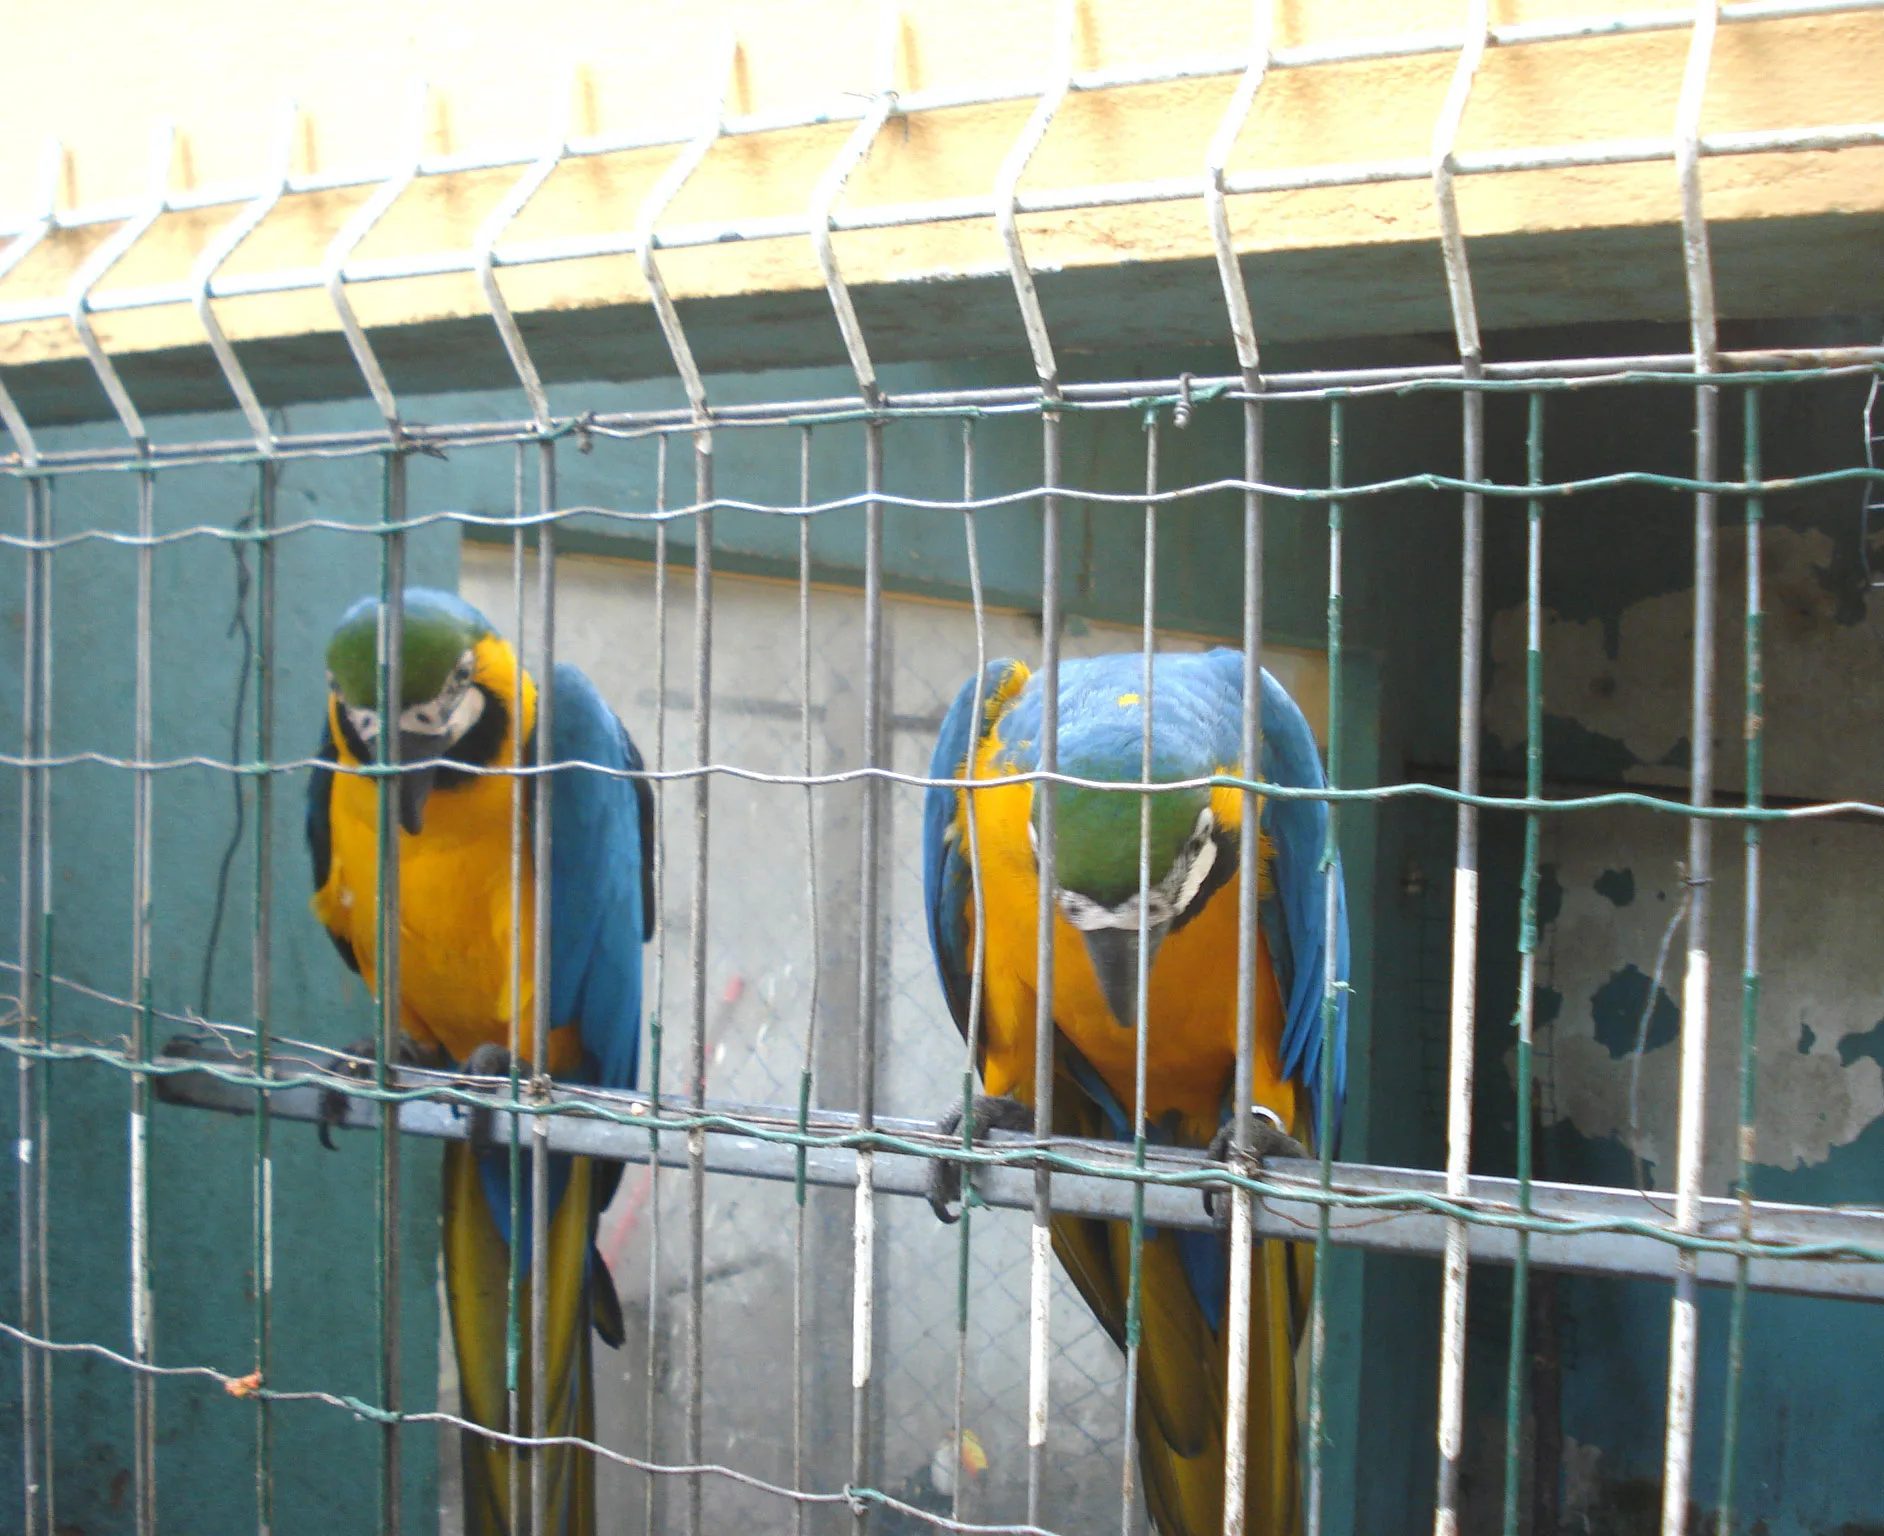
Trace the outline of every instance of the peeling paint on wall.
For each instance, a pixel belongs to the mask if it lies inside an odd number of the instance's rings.
[[[1539,1069],[1545,1122],[1569,1121],[1586,1137],[1613,1137],[1644,1160],[1656,1188],[1672,1182],[1683,938],[1675,936],[1647,1026],[1646,1051],[1636,1052],[1662,936],[1680,901],[1681,833],[1673,821],[1625,812],[1581,817],[1570,849],[1562,827],[1548,831],[1564,892],[1559,916],[1540,934],[1540,982],[1562,1000],[1538,1011]],[[1846,825],[1773,827],[1767,835],[1762,940],[1764,957],[1756,1063],[1758,1163],[1790,1169],[1821,1162],[1884,1114],[1884,953],[1875,938],[1884,928],[1884,896],[1873,875],[1884,850],[1884,830]],[[1734,1166],[1733,1129],[1737,1119],[1741,983],[1738,964],[1744,889],[1736,838],[1717,844],[1708,1102],[1708,1186],[1724,1192]],[[1637,901],[1621,908],[1599,888],[1605,872],[1632,858],[1639,877]]]
[[[1540,932],[1539,1067],[1546,1123],[1568,1120],[1586,1137],[1614,1137],[1650,1165],[1648,1175],[1661,1188],[1672,1180],[1684,936],[1673,935],[1653,1007],[1647,1007],[1658,955],[1680,901],[1685,834],[1675,818],[1619,810],[1546,823],[1545,846],[1562,893],[1559,909]],[[1790,1169],[1821,1162],[1884,1113],[1884,945],[1884,891],[1875,875],[1884,853],[1884,829],[1844,822],[1771,826],[1766,834],[1761,933],[1762,977],[1757,1042],[1758,1163]],[[1708,1186],[1724,1192],[1734,1164],[1742,990],[1743,865],[1735,830],[1724,827],[1716,840],[1708,1105]],[[1633,877],[1633,900],[1619,904],[1617,874],[1626,868]]]
[[[1546,820],[1544,850],[1560,900],[1540,914],[1539,1072],[1546,1123],[1570,1122],[1586,1138],[1613,1138],[1642,1159],[1656,1187],[1672,1182],[1685,936],[1668,931],[1683,894],[1684,825],[1675,817],[1620,811]],[[1877,879],[1884,829],[1851,822],[1777,825],[1766,832],[1761,931],[1762,975],[1756,1066],[1758,1163],[1788,1169],[1821,1163],[1884,1114],[1884,887]],[[1767,607],[1767,784],[1775,795],[1875,799],[1884,738],[1884,604],[1843,623],[1830,579],[1833,540],[1820,530],[1772,524],[1766,530],[1762,563]],[[1619,747],[1626,780],[1672,786],[1686,781],[1693,592],[1677,590],[1582,620],[1544,616],[1544,711],[1576,741]],[[1742,991],[1743,865],[1738,827],[1722,825],[1716,835],[1707,1119],[1708,1187],[1724,1192],[1735,1162]],[[1718,782],[1737,788],[1744,770],[1741,598],[1745,580],[1745,530],[1721,529]],[[1520,749],[1525,735],[1523,606],[1493,616],[1486,727],[1506,750]],[[1666,938],[1666,962],[1651,1004],[1651,981]],[[1547,762],[1545,771],[1574,774],[1581,765]]]
[[[1822,530],[1769,524],[1764,533],[1762,569],[1767,617],[1766,779],[1773,794],[1866,798],[1875,791],[1879,711],[1861,717],[1853,703],[1875,698],[1884,667],[1884,625],[1873,611],[1858,625],[1839,622],[1837,595],[1830,583],[1834,543]],[[1544,696],[1547,715],[1622,746],[1631,762],[1623,776],[1644,783],[1685,784],[1688,774],[1693,592],[1684,590],[1645,599],[1612,616],[1568,620],[1546,611],[1543,634]],[[1744,682],[1741,597],[1745,584],[1745,529],[1729,525],[1719,534],[1721,611],[1718,626],[1716,767],[1718,784],[1738,787],[1744,772],[1742,713]],[[1486,698],[1485,727],[1507,750],[1520,751],[1525,738],[1525,613],[1521,604],[1496,612],[1490,626],[1491,684]],[[1835,724],[1842,741],[1827,740],[1827,727]]]

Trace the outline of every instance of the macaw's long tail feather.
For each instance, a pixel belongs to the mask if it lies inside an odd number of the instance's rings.
[[[1148,1512],[1161,1536],[1219,1536],[1223,1528],[1227,1410],[1227,1237],[1149,1228],[1140,1261],[1140,1344],[1137,1410],[1140,1465]],[[1295,1353],[1303,1328],[1313,1269],[1313,1250],[1301,1244],[1258,1242],[1252,1252],[1244,1529],[1251,1536],[1296,1536],[1301,1527]],[[1129,1224],[1059,1216],[1051,1229],[1056,1254],[1097,1319],[1124,1348],[1132,1255]],[[1056,1075],[1055,1127],[1061,1134],[1092,1137],[1109,1134],[1108,1117],[1065,1063]],[[1294,1134],[1308,1136],[1305,1122]]]
[[[1218,1536],[1223,1529],[1228,1329],[1213,1327],[1192,1284],[1180,1233],[1153,1230],[1147,1232],[1141,1260],[1138,1446],[1148,1511],[1162,1536]],[[1260,1241],[1253,1247],[1245,1527],[1252,1536],[1296,1536],[1300,1519],[1294,1351],[1311,1252],[1297,1258],[1294,1245]],[[1062,1217],[1053,1222],[1054,1249],[1084,1298],[1122,1347],[1130,1271],[1130,1227],[1125,1223]]]
[[[519,1292],[521,1353],[518,1365],[519,1394],[514,1420],[506,1380],[510,1251],[493,1216],[475,1154],[467,1144],[454,1142],[446,1146],[443,1233],[446,1286],[460,1378],[462,1416],[476,1424],[506,1433],[528,1433],[531,1423],[530,1292],[527,1277]],[[588,1158],[571,1159],[567,1185],[551,1219],[547,1249],[545,1436],[594,1437],[594,1413],[591,1344],[593,1237],[596,1195],[595,1170]],[[511,1451],[506,1444],[466,1430],[461,1438],[466,1536],[530,1536],[531,1477],[546,1479],[544,1536],[593,1536],[596,1526],[593,1454],[563,1445],[517,1455],[516,1511],[513,1519]]]

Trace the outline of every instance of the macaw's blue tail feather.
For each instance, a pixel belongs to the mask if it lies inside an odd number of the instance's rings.
[[[462,1417],[500,1433],[531,1433],[533,1371],[528,1271],[518,1292],[519,1394],[513,1410],[507,1379],[510,1254],[486,1196],[476,1154],[463,1142],[446,1147],[443,1228],[445,1280],[459,1373]],[[594,1276],[593,1230],[597,1212],[594,1164],[587,1158],[567,1158],[565,1196],[556,1204],[548,1233],[544,1436],[594,1438],[593,1364],[591,1354],[592,1300]],[[594,1457],[570,1447],[556,1446],[516,1456],[514,1486],[511,1449],[502,1442],[465,1430],[461,1442],[466,1536],[510,1536],[530,1529],[531,1477],[543,1478],[547,1520],[540,1536],[593,1536],[596,1527]]]

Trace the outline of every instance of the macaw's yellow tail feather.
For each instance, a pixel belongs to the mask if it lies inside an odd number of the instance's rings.
[[[1174,1233],[1149,1232],[1141,1257],[1141,1321],[1138,1402],[1139,1455],[1148,1510],[1161,1536],[1218,1536],[1223,1529],[1228,1329],[1213,1331],[1189,1283]],[[1312,1255],[1289,1244],[1256,1243],[1252,1266],[1245,1530],[1252,1536],[1294,1536],[1301,1529],[1294,1354]],[[1130,1226],[1064,1217],[1054,1220],[1054,1248],[1089,1305],[1122,1345],[1130,1260]]]
[[[528,1281],[519,1289],[521,1352],[518,1368],[520,1390],[513,1430],[506,1371],[507,1311],[510,1254],[488,1204],[474,1154],[466,1143],[446,1145],[443,1232],[446,1286],[458,1366],[463,1417],[505,1433],[528,1433],[531,1421]],[[592,1241],[594,1170],[588,1159],[577,1158],[548,1232],[547,1353],[545,1436],[594,1437],[594,1412],[587,1269]],[[562,1446],[516,1454],[518,1518],[512,1519],[511,1449],[506,1444],[467,1431],[461,1436],[466,1536],[523,1536],[530,1531],[531,1476],[547,1479],[545,1536],[593,1536],[596,1526],[594,1462],[590,1453]]]

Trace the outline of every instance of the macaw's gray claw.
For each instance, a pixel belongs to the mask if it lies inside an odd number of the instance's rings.
[[[1027,1131],[1033,1129],[1033,1109],[1011,1096],[992,1097],[977,1094],[970,1106],[972,1141],[980,1142],[990,1130]],[[958,1221],[963,1193],[961,1164],[951,1159],[939,1158],[931,1162],[927,1198],[939,1221],[950,1224]],[[939,1119],[936,1128],[939,1135],[958,1139],[963,1121],[962,1109],[957,1105]]]
[[[1248,1171],[1260,1170],[1262,1164],[1270,1158],[1305,1159],[1311,1155],[1301,1142],[1291,1136],[1265,1115],[1259,1113],[1251,1116],[1249,1147],[1237,1162],[1246,1164]],[[1206,1187],[1202,1197],[1206,1212],[1218,1227],[1226,1227],[1229,1219],[1229,1205],[1223,1190]],[[1232,1125],[1226,1121],[1209,1145],[1208,1155],[1212,1162],[1229,1162],[1231,1158]]]

